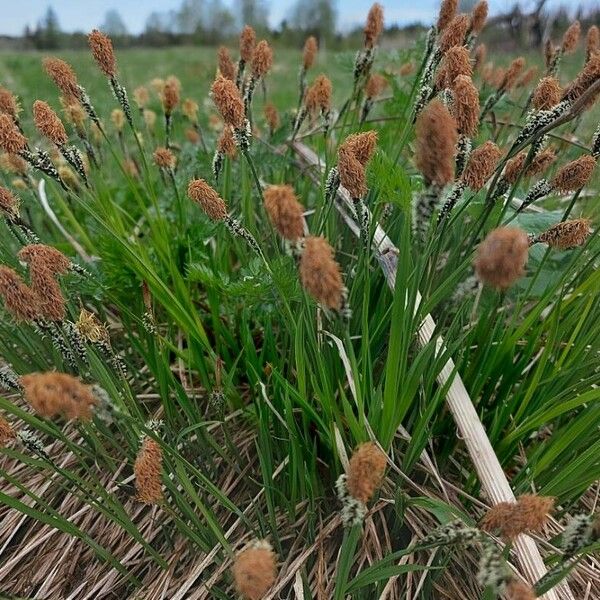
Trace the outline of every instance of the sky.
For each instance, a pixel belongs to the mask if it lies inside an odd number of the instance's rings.
[[[66,31],[88,31],[101,25],[108,10],[117,8],[130,32],[137,33],[143,30],[148,15],[155,10],[160,12],[178,8],[182,0],[0,0],[2,8],[2,17],[0,21],[0,34],[9,35],[20,35],[27,24],[34,27],[49,5],[53,6],[58,15],[61,28]],[[404,24],[419,21],[427,23],[432,21],[437,13],[440,0],[378,0],[385,8],[386,23]],[[362,22],[373,0],[338,0],[338,20],[340,28],[347,29]],[[270,6],[270,18],[272,26],[277,26],[288,14],[295,0],[266,0]],[[549,5],[557,6],[561,5],[572,6],[576,4],[587,6],[598,6],[600,0],[581,0],[577,3],[570,0],[549,0]],[[514,5],[514,0],[489,0],[491,13],[507,10]],[[535,0],[525,0],[521,3],[526,7],[532,5]],[[224,0],[225,4],[231,5],[232,0]]]

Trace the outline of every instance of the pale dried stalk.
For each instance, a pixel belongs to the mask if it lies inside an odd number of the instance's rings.
[[[440,386],[445,386],[451,381],[446,397],[448,407],[456,423],[461,437],[464,441],[485,493],[492,504],[516,500],[513,492],[479,418],[477,412],[453,361],[449,359],[436,378]],[[523,574],[530,583],[534,583],[547,572],[542,558],[534,540],[530,536],[522,535],[514,541],[514,551]],[[373,247],[389,287],[394,291],[398,250],[379,224],[375,224]],[[340,186],[336,201],[336,207],[353,233],[358,236],[360,231],[353,218],[353,203],[347,191]],[[294,142],[292,146],[302,162],[314,167],[319,167],[322,163],[312,150],[300,142]],[[422,347],[428,344],[434,335],[435,322],[429,313],[423,320],[418,331],[418,341]],[[567,582],[562,583],[542,596],[545,600],[575,600]],[[444,341],[439,335],[435,341],[438,354],[445,351]],[[422,296],[417,292],[415,311],[418,310]]]

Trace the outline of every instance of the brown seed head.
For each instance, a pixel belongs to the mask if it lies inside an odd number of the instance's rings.
[[[398,72],[400,76],[407,76],[413,73],[414,71],[414,63],[410,61],[403,63],[400,67]]]
[[[469,28],[470,22],[469,16],[465,14],[455,16],[444,30],[439,39],[439,47],[442,53],[446,53],[451,47],[463,45]]]
[[[562,250],[571,249],[583,245],[591,233],[590,224],[590,220],[581,218],[579,219],[569,220],[558,223],[536,237],[536,241],[548,244],[550,247]]]
[[[95,29],[89,34],[88,39],[92,54],[93,57],[102,72],[109,78],[114,78],[116,74],[116,62],[112,42],[110,38],[96,29]]]
[[[20,203],[18,199],[13,195],[11,191],[4,187],[0,186],[0,211],[10,222],[19,218],[19,207]]]
[[[93,312],[89,311],[82,307],[76,325],[78,331],[85,339],[94,342],[100,342],[102,341],[110,343],[110,337],[107,327],[98,318]]]
[[[4,417],[0,416],[0,447],[4,447],[10,442],[16,438],[16,435],[12,427],[8,421]]]
[[[577,20],[571,24],[565,32],[562,39],[561,48],[563,53],[569,54],[575,51],[580,40],[581,28],[580,22]]]
[[[233,135],[233,132],[230,126],[225,125],[217,142],[217,150],[222,154],[227,155],[230,159],[234,159],[237,153],[237,149]]]
[[[227,207],[225,202],[211,186],[203,179],[190,180],[188,187],[188,195],[190,199],[199,204],[202,209],[209,218],[215,221],[223,221],[227,216]]]
[[[349,135],[340,147],[346,148],[353,154],[363,167],[365,167],[374,154],[377,146],[378,135],[377,131],[371,130],[369,131]]]
[[[454,161],[455,149],[458,137],[456,121],[450,114],[444,104],[439,99],[433,99],[425,108],[418,117],[416,124],[416,146],[415,150],[416,166],[425,178],[428,184],[433,183],[441,186],[445,185],[454,179]]]
[[[148,88],[144,86],[140,86],[135,88],[133,93],[134,99],[139,109],[141,109],[146,107],[150,99]]]
[[[24,376],[20,379],[24,389],[24,397],[37,414],[46,417],[52,417],[63,415],[68,419],[86,421],[91,418],[93,409],[98,403],[92,392],[91,387],[83,383],[78,379],[66,373],[49,372],[45,373],[32,373]]]
[[[174,154],[168,148],[160,147],[155,150],[153,154],[153,158],[155,163],[159,168],[168,169],[174,169],[176,164],[176,158]]]
[[[546,524],[549,515],[554,509],[554,498],[534,495],[522,495],[514,502],[501,502],[492,507],[481,520],[480,527],[485,531],[499,530],[502,536],[507,539],[514,540],[519,534],[530,532],[540,532]]]
[[[456,15],[457,10],[458,6],[458,0],[442,0],[438,17],[437,26],[438,32],[442,31],[449,25]]]
[[[284,239],[294,242],[304,236],[304,230],[303,207],[299,202],[292,186],[288,185],[271,185],[265,189],[264,194],[265,209],[274,227]]]
[[[535,600],[537,597],[532,587],[528,584],[512,578],[507,585],[505,593],[506,593],[507,600]]]
[[[508,160],[505,166],[504,174],[504,178],[508,183],[513,184],[517,181],[523,169],[527,156],[527,151],[522,151],[512,158]]]
[[[189,97],[183,101],[182,106],[182,112],[186,118],[187,118],[193,123],[197,123],[198,119],[198,113],[199,107],[198,103],[191,99]]]
[[[503,77],[499,86],[499,89],[507,92],[513,89],[519,77],[523,71],[525,64],[525,59],[522,57],[518,57],[511,62]]]
[[[71,66],[63,60],[53,57],[47,57],[43,59],[43,66],[46,72],[54,82],[64,96],[67,102],[78,101],[81,99],[81,91],[79,88],[76,75]]]
[[[28,166],[27,162],[17,154],[11,154],[4,152],[0,157],[0,164],[3,169],[8,172],[23,176],[27,174]]]
[[[120,132],[123,128],[125,123],[125,115],[122,109],[116,108],[111,111],[111,121],[115,127],[116,130]]]
[[[157,441],[149,437],[144,437],[142,444],[137,456],[134,464],[135,484],[138,500],[146,504],[157,504],[163,499],[162,486],[162,449]]]
[[[456,46],[449,49],[445,55],[439,71],[442,75],[437,85],[438,89],[447,88],[452,87],[455,79],[460,75],[465,75],[472,78],[473,71],[468,50],[465,46]]]
[[[585,155],[568,163],[561,168],[554,177],[551,182],[554,189],[564,193],[578,190],[586,185],[590,179],[596,164],[596,160],[591,155]]]
[[[276,107],[271,103],[267,103],[264,107],[264,115],[270,130],[275,131],[279,127],[280,121],[278,112]]]
[[[170,115],[179,102],[180,100],[180,92],[178,82],[169,78],[165,83],[162,94],[162,103],[163,109],[166,115]]]
[[[516,86],[518,88],[524,88],[528,87],[530,83],[534,80],[538,73],[538,68],[535,66],[533,66],[528,68],[522,76],[518,79]]]
[[[384,76],[377,74],[372,74],[369,78],[365,87],[365,93],[366,97],[372,99],[377,97],[384,91],[388,84],[387,80]]]
[[[45,271],[54,275],[65,274],[71,267],[71,263],[70,259],[57,249],[51,246],[43,244],[30,244],[22,248],[17,255],[20,260],[28,264],[32,272],[41,272]]]
[[[466,75],[460,75],[455,78],[453,86],[454,102],[452,106],[452,112],[455,119],[459,133],[468,137],[474,137],[477,132],[479,121],[479,94],[470,77]]]
[[[8,115],[16,119],[21,109],[17,100],[15,96],[7,89],[1,86],[0,87],[0,113]]]
[[[185,130],[185,134],[187,141],[188,141],[193,144],[197,144],[201,141],[201,137],[197,130],[195,128],[191,127]]]
[[[354,153],[346,147],[341,146],[338,151],[338,167],[341,184],[346,188],[353,199],[359,199],[364,197],[367,192],[365,168],[356,157]]]
[[[213,84],[211,90],[213,101],[225,122],[238,130],[243,127],[245,118],[244,104],[239,91],[234,82],[219,75]]]
[[[66,99],[61,97],[61,103],[63,107],[63,112],[67,121],[74,125],[79,131],[83,128],[86,117],[85,111],[79,102],[73,99],[70,103],[67,103]]]
[[[474,55],[474,70],[478,70],[482,67],[486,60],[487,54],[487,46],[483,43],[479,43],[476,48]]]
[[[24,283],[20,276],[12,269],[4,265],[0,265],[0,297],[3,299],[6,310],[18,321],[31,321],[40,316],[37,297],[31,288]]]
[[[27,142],[26,138],[21,133],[16,126],[12,117],[7,114],[0,114],[0,147],[7,152],[13,154],[18,154],[25,149]]]
[[[36,100],[33,105],[33,112],[34,124],[41,134],[57,145],[62,146],[68,142],[68,137],[63,124],[59,117],[45,101]]]
[[[552,148],[547,148],[535,156],[525,171],[525,176],[532,177],[545,172],[553,163],[556,159],[556,155]]]
[[[312,236],[306,238],[299,266],[300,278],[303,286],[307,292],[321,304],[329,309],[338,310],[343,306],[343,284],[339,265],[334,258],[334,251],[325,238]]]
[[[350,459],[347,476],[347,488],[350,495],[364,504],[368,502],[381,485],[383,481],[387,460],[386,455],[372,442],[367,442],[358,446]]]
[[[532,101],[533,106],[538,110],[547,110],[557,105],[560,101],[562,93],[563,93],[559,82],[555,77],[548,76],[541,79],[533,92]]]
[[[251,61],[254,49],[256,42],[256,34],[253,28],[249,25],[245,25],[240,35],[239,45],[241,58],[247,63]]]
[[[306,40],[304,45],[303,52],[303,67],[305,71],[312,67],[315,61],[318,50],[318,46],[317,39],[313,36],[309,36]]]
[[[233,81],[235,78],[235,67],[233,62],[229,51],[226,46],[219,47],[217,56],[218,58],[218,68],[220,75],[229,80]]]
[[[474,7],[471,15],[471,19],[470,28],[473,33],[478,34],[482,31],[486,23],[489,10],[488,4],[486,0],[480,0]]]
[[[562,100],[568,100],[573,102],[586,92],[588,88],[592,86],[600,77],[600,54],[594,54],[585,65],[581,71],[577,76],[565,89],[562,96]]]
[[[478,279],[485,284],[500,290],[507,289],[524,275],[528,256],[529,240],[526,232],[518,228],[512,227],[502,227],[491,231],[479,246],[474,264],[475,269]]]
[[[379,3],[374,3],[369,11],[364,31],[364,42],[365,48],[373,48],[377,43],[384,26],[384,19],[383,8]]]
[[[251,64],[252,75],[257,79],[261,77],[264,77],[271,68],[273,63],[273,52],[267,41],[261,40],[256,46],[252,55]]]
[[[501,156],[501,152],[497,145],[490,141],[487,141],[476,149],[471,153],[461,179],[471,190],[478,191],[482,188],[493,173]]]
[[[246,600],[261,600],[272,586],[277,576],[276,557],[270,545],[264,541],[257,541],[236,555],[232,570],[237,592]]]
[[[586,37],[586,62],[588,62],[592,56],[600,53],[600,30],[596,25],[592,25],[588,30]]]
[[[314,112],[317,108],[321,110],[321,112],[326,113],[330,110],[331,106],[332,88],[332,84],[328,77],[321,73],[315,80],[313,84],[308,91],[306,101],[305,103],[310,112]]]

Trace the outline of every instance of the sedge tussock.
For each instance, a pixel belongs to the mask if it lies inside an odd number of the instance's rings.
[[[325,238],[312,236],[305,239],[299,267],[300,277],[302,284],[306,291],[322,305],[333,310],[340,310],[343,304],[344,288],[339,264],[334,260],[334,250]]]
[[[529,494],[521,496],[514,502],[502,502],[495,505],[485,514],[480,523],[481,528],[485,531],[492,532],[498,530],[502,536],[512,541],[522,533],[539,532],[543,530],[554,507],[554,498]]]
[[[264,191],[264,202],[267,213],[274,227],[284,239],[293,242],[304,236],[304,232],[303,208],[298,200],[293,188],[289,185],[270,185]]]
[[[238,593],[246,600],[261,600],[274,583],[277,575],[276,557],[269,543],[264,540],[256,540],[236,555],[232,569],[235,585]]]
[[[529,240],[526,232],[516,227],[500,227],[489,233],[479,246],[474,264],[476,275],[482,283],[499,290],[506,290],[524,275],[528,256]]]
[[[137,500],[146,504],[157,504],[163,499],[162,486],[162,450],[159,443],[152,438],[145,436],[135,460],[134,466],[135,484],[137,495]]]
[[[416,165],[428,184],[445,185],[454,180],[454,160],[456,144],[458,139],[457,124],[445,105],[439,99],[434,99],[426,107],[419,116],[416,123],[416,140],[415,159]]]
[[[90,387],[71,375],[65,373],[50,372],[46,373],[34,373],[26,375],[21,378],[25,398],[35,412],[44,417],[54,417],[63,415],[68,419],[87,421],[91,419],[93,410],[98,401],[94,396]]]

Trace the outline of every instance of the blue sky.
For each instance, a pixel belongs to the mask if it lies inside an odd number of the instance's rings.
[[[0,0],[3,7],[0,23],[0,34],[19,35],[26,25],[34,26],[50,4],[57,11],[62,29],[69,31],[76,30],[87,31],[99,25],[103,22],[106,11],[113,8],[119,11],[130,31],[139,32],[144,26],[147,16],[153,11],[163,11],[176,8],[181,4],[181,0]],[[385,7],[386,22],[407,23],[417,21],[430,22],[437,12],[440,0],[378,0]],[[339,25],[344,29],[362,22],[373,0],[338,0]],[[295,0],[267,0],[271,10],[271,25],[277,25],[287,15]],[[597,6],[600,0],[582,0],[576,3],[571,0],[550,0],[549,4],[556,6],[561,4],[571,6],[578,4],[586,6]],[[514,0],[489,0],[492,13],[505,10],[514,4]],[[533,5],[533,0],[523,0],[522,5],[529,6]],[[223,0],[227,4],[231,4],[232,0]]]

